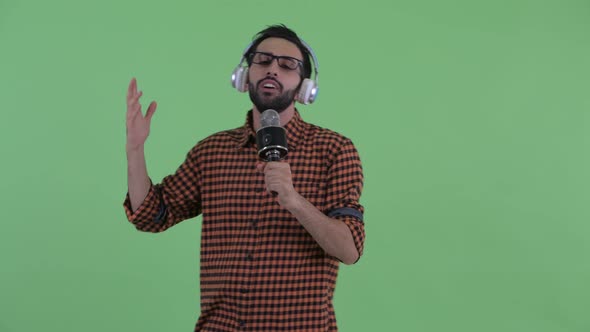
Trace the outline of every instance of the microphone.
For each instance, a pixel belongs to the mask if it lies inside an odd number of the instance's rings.
[[[256,133],[256,139],[259,157],[267,161],[279,161],[285,157],[288,151],[287,146],[286,131],[280,124],[280,118],[278,113],[275,110],[269,109],[262,112],[260,121],[261,125],[259,130]]]

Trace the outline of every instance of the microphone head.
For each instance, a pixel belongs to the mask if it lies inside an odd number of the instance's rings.
[[[261,128],[272,127],[280,127],[280,118],[279,113],[272,109],[269,109],[262,112],[260,120],[261,126]]]
[[[261,158],[267,161],[278,161],[285,157],[288,151],[287,144],[286,132],[284,128],[280,126],[280,118],[277,111],[269,109],[262,112],[260,120],[261,127],[256,131],[256,140],[258,149],[258,153]]]

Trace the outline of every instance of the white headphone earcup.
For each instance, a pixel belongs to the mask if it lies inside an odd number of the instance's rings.
[[[247,67],[239,66],[233,71],[231,79],[232,79],[232,86],[238,90],[240,92],[246,92],[247,90],[247,77],[248,69]]]
[[[300,88],[296,98],[296,101],[303,104],[308,104],[313,103],[317,95],[318,90],[317,87],[316,82],[307,78],[303,80]]]

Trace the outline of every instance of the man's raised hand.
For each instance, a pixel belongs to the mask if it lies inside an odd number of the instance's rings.
[[[126,148],[128,150],[134,150],[140,148],[142,148],[149,134],[151,119],[156,110],[157,104],[154,100],[151,102],[144,116],[141,110],[141,105],[139,100],[142,95],[142,92],[137,90],[137,82],[134,77],[130,82],[127,94],[127,103],[126,126],[127,137]]]

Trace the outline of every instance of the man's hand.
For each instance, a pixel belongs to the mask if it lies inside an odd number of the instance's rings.
[[[134,150],[143,147],[144,144],[149,134],[151,119],[156,109],[157,105],[155,101],[151,102],[148,108],[145,117],[142,113],[141,106],[138,99],[142,96],[142,92],[137,90],[137,83],[135,78],[133,78],[130,83],[128,88],[127,99],[126,129],[127,133],[127,141],[126,145],[127,151]]]
[[[359,254],[354,241],[351,231],[345,223],[339,220],[333,219],[328,217],[309,202],[305,198],[295,191],[293,186],[290,165],[285,162],[259,162],[256,167],[259,172],[264,173],[267,191],[271,193],[275,192],[278,203],[292,214],[314,239],[326,253],[339,259],[346,264],[352,264],[358,260]]]
[[[276,196],[278,203],[283,207],[290,209],[296,202],[298,195],[293,186],[290,165],[286,162],[259,162],[257,165],[257,170],[262,173],[264,173],[266,187],[268,192]]]

